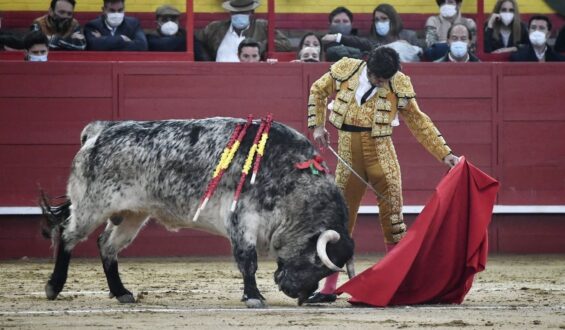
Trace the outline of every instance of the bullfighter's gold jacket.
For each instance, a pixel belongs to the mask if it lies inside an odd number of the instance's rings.
[[[325,125],[326,118],[327,98],[336,94],[333,106],[328,119],[337,129],[341,129],[344,124],[371,129],[371,136],[377,138],[391,135],[393,130],[391,123],[398,113],[418,141],[433,155],[440,161],[451,152],[444,139],[429,117],[420,110],[415,98],[415,93],[409,77],[399,71],[391,78],[389,86],[379,87],[376,95],[360,106],[355,99],[356,88],[359,84],[359,78],[366,64],[363,60],[345,58],[331,65],[330,71],[317,80],[311,87],[308,105],[308,127],[312,128]]]

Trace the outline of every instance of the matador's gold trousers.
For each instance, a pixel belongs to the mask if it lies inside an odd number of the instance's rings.
[[[401,175],[398,161],[391,137],[382,137],[374,138],[370,136],[370,132],[349,132],[339,130],[339,138],[338,153],[345,161],[378,192],[379,217],[386,244],[395,244],[406,234],[406,227],[403,220],[402,209]],[[352,234],[356,222],[357,214],[362,198],[366,190],[366,185],[359,180],[349,169],[339,161],[336,170],[336,182],[342,191],[349,210],[349,233]]]

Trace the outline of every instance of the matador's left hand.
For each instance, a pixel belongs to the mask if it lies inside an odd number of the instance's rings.
[[[448,154],[443,160],[443,162],[451,168],[452,168],[458,164],[460,160],[459,157],[458,157],[453,154]]]

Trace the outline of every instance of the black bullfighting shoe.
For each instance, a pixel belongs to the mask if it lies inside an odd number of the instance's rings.
[[[320,292],[316,292],[306,300],[303,302],[309,304],[324,303],[328,303],[335,302],[337,298],[337,294],[325,294]]]

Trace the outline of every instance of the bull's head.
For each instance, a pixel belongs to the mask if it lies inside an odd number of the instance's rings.
[[[278,268],[275,273],[274,278],[279,287],[279,289],[292,298],[298,298],[298,304],[301,305],[318,287],[318,281],[334,272],[339,271],[352,256],[354,247],[353,241],[346,232],[340,234],[333,230],[326,230],[319,235],[311,237],[308,242],[299,254],[295,254],[293,258],[284,259],[280,257],[278,259]]]

